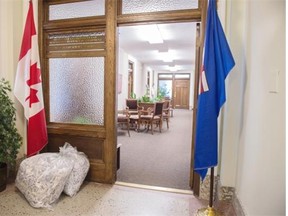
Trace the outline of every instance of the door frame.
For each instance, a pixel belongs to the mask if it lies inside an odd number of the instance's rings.
[[[193,116],[192,135],[191,154],[191,158],[194,158],[195,148],[195,139],[196,123],[193,119],[196,119],[197,107],[198,92],[199,80],[200,66],[202,63],[203,48],[205,32],[206,13],[207,5],[207,0],[198,0],[198,8],[196,9],[183,10],[173,11],[166,11],[145,13],[131,14],[122,14],[122,0],[118,0],[118,5],[117,12],[118,10],[117,21],[117,27],[129,25],[149,24],[153,24],[177,22],[188,22],[186,21],[202,23],[198,28],[196,48],[195,70],[194,89],[194,103]],[[191,160],[190,179],[189,184],[195,195],[199,197],[200,191],[200,176],[193,170],[194,164],[194,160]]]
[[[176,22],[202,22],[200,33],[200,38],[198,41],[196,51],[195,83],[194,100],[194,107],[193,118],[196,117],[198,85],[199,81],[198,77],[201,61],[202,63],[203,46],[207,4],[207,0],[198,0],[198,9],[156,12],[132,14],[122,14],[122,0],[105,0],[105,15],[97,18],[92,17],[76,19],[66,22],[45,22],[49,16],[48,11],[43,9],[51,4],[55,4],[80,2],[85,0],[38,0],[39,39],[40,57],[40,62],[43,64],[42,69],[43,74],[42,78],[43,82],[43,88],[49,92],[49,75],[47,72],[50,68],[45,64],[46,52],[45,36],[44,31],[52,31],[57,28],[68,28],[72,29],[76,26],[90,27],[91,25],[99,27],[105,27],[106,38],[105,57],[104,104],[104,127],[95,127],[87,132],[82,130],[88,137],[92,136],[103,141],[101,153],[103,159],[101,163],[97,161],[92,161],[94,166],[90,176],[91,180],[100,181],[106,183],[115,183],[117,171],[116,166],[117,151],[116,114],[116,100],[117,95],[116,88],[116,69],[117,55],[116,51],[117,43],[117,27],[127,25],[167,23]],[[200,178],[193,171],[194,160],[191,160],[191,174],[190,185],[195,195],[199,195]],[[192,142],[192,151],[191,155],[194,155],[195,130],[196,128],[195,121],[193,121]],[[58,126],[54,127],[51,125],[47,125],[48,133],[58,134]],[[68,126],[62,134],[72,134],[81,128],[75,128],[75,131],[71,130]],[[49,94],[45,93],[44,98],[45,108],[49,103]]]
[[[130,98],[132,98],[132,94],[134,93],[134,62],[130,60],[128,60],[128,93],[127,97]]]

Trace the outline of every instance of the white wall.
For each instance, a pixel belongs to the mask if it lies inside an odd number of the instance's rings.
[[[223,15],[221,22],[222,24],[236,64],[229,74],[226,80],[226,102],[222,109],[221,115],[218,120],[222,121],[222,125],[219,125],[222,131],[219,144],[221,157],[219,160],[221,160],[219,167],[221,175],[220,176],[221,182],[223,186],[235,187],[236,177],[237,156],[238,152],[239,140],[242,124],[243,101],[246,79],[246,58],[244,57],[246,44],[245,37],[246,30],[245,15],[245,1],[236,1],[231,4],[232,1],[228,1],[226,19],[226,21],[223,20]],[[226,10],[222,10],[219,14],[223,14]],[[224,25],[226,22],[226,28]]]
[[[122,90],[120,94],[118,94],[118,110],[124,110],[126,107],[126,102],[125,102],[128,97],[128,54],[120,48],[118,50],[118,65],[117,70],[118,68],[118,74],[121,74],[122,76]]]
[[[127,53],[123,49],[119,48],[118,51],[118,62],[117,69],[119,74],[122,74],[122,91],[118,96],[118,110],[122,110],[126,108],[126,100],[128,97],[128,64],[129,60],[133,62],[134,62],[134,79],[133,83],[134,89],[134,93],[135,93],[137,98],[138,98],[144,95],[146,90],[145,86],[146,82],[146,75],[143,71],[143,64],[135,58]]]
[[[237,196],[247,215],[252,216],[275,215],[285,215],[285,0],[280,0],[254,0],[250,1],[228,1],[227,13],[228,37],[236,62],[236,67],[229,76],[227,87],[228,96],[224,111],[223,140],[221,170],[221,181],[224,186],[235,186]],[[274,75],[279,70],[279,80],[278,93],[271,93],[274,87],[271,83],[276,79]]]
[[[11,0],[9,1],[0,1],[0,27],[1,31],[0,36],[0,78],[4,78],[9,81],[12,87],[14,86],[14,82],[20,50],[23,29],[24,27],[24,22],[25,22],[23,17],[24,11],[23,6],[24,4],[22,0]],[[23,109],[19,102],[14,98],[13,94],[10,95],[15,104],[16,110],[16,124],[18,131],[23,138],[24,142],[20,149],[18,157],[22,157],[26,150],[26,140],[25,119],[23,113]]]
[[[13,90],[16,72],[21,45],[23,32],[29,5],[29,0],[9,0],[4,1],[0,1],[0,27],[1,31],[0,36],[0,78],[4,78],[9,81]],[[19,132],[23,139],[23,144],[20,149],[18,157],[23,157],[26,152],[26,122],[21,104],[17,101],[13,94],[11,94],[11,98],[12,98],[15,104],[16,110],[16,125]],[[33,4],[35,24],[37,30],[38,22],[38,0],[33,0]]]
[[[134,80],[133,84],[134,92],[135,93],[137,98],[141,97],[142,96],[146,93],[145,90],[146,90],[145,86],[146,82],[145,77],[146,77],[144,73],[143,72],[143,63],[142,63],[134,57],[128,54],[128,59],[134,63]]]

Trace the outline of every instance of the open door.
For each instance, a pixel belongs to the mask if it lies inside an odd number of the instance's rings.
[[[196,125],[197,106],[199,87],[199,76],[202,65],[203,50],[205,34],[206,12],[207,4],[207,0],[203,0],[202,2],[201,9],[201,23],[197,23],[196,42],[196,50],[195,69],[194,90],[194,96],[193,117],[192,137],[191,154],[190,179],[190,186],[196,196],[200,196],[200,176],[195,172],[194,171],[194,163],[195,145]]]

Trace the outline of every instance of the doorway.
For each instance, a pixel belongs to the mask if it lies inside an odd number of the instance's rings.
[[[184,1],[180,4],[165,4],[166,0],[161,1],[162,6],[158,5],[158,2],[144,1],[108,0],[102,1],[71,0],[63,2],[50,1],[38,1],[39,14],[38,18],[39,24],[39,33],[40,61],[45,65],[41,68],[43,75],[44,102],[48,109],[46,109],[47,125],[49,137],[48,151],[57,151],[64,141],[68,141],[82,151],[88,155],[91,164],[88,179],[92,181],[107,183],[114,183],[116,179],[117,156],[116,115],[115,111],[119,109],[119,102],[117,108],[117,92],[125,93],[124,101],[128,94],[127,89],[119,85],[116,91],[117,70],[119,74],[118,80],[126,80],[127,76],[121,74],[128,70],[127,62],[125,70],[120,69],[116,70],[117,44],[117,26],[125,26],[139,24],[151,24],[181,22],[203,22],[201,30],[197,31],[197,50],[195,71],[199,71],[203,46],[207,0]],[[88,65],[92,66],[93,73],[97,73],[98,68],[102,75],[89,80],[102,91],[96,89],[94,99],[101,99],[96,109],[92,107],[93,112],[100,116],[100,120],[93,124],[52,122],[50,118],[50,77],[50,63],[57,62],[61,59],[78,60],[81,70],[74,66],[75,73],[86,73],[82,70]],[[199,176],[195,176],[189,180],[194,192],[199,195]],[[81,67],[82,58],[90,59],[95,58],[98,60]],[[159,45],[157,52],[158,56],[162,56],[167,47]],[[179,70],[173,61],[167,66],[172,70]],[[142,94],[146,87],[136,87],[135,91]],[[67,13],[71,8],[80,12],[73,15]],[[143,78],[136,75],[134,79],[134,84]],[[165,56],[165,61],[171,61],[171,53]],[[93,80],[102,78],[98,86]],[[156,82],[151,82],[153,89],[157,89]],[[135,61],[135,72],[145,64],[139,67]],[[152,79],[156,79],[153,69],[151,73]],[[193,175],[193,162],[191,162],[190,170]],[[104,62],[99,65],[93,65],[99,61]],[[143,34],[146,40],[150,34]],[[195,73],[195,80],[198,80],[198,73]],[[193,96],[197,103],[197,93]],[[187,35],[184,28],[182,36]],[[197,83],[193,92],[197,92]],[[192,155],[195,153],[192,144]],[[83,92],[91,93],[91,89]],[[185,41],[180,38],[176,41]],[[103,110],[99,112],[98,106]],[[195,38],[192,34],[189,38]],[[121,101],[118,94],[118,102]],[[60,66],[58,71],[62,71]],[[61,10],[63,13],[56,12]]]
[[[159,90],[164,86],[168,86],[167,96],[171,99],[171,104],[177,108],[170,119],[169,129],[163,124],[162,132],[155,130],[154,135],[149,132],[142,132],[130,131],[131,137],[124,133],[126,128],[120,128],[121,132],[117,138],[117,143],[121,145],[120,164],[120,168],[117,172],[117,181],[122,181],[130,183],[173,188],[185,190],[190,190],[190,174],[193,114],[191,109],[193,106],[193,99],[194,79],[190,80],[194,75],[195,67],[194,63],[195,55],[196,23],[171,23],[169,24],[158,24],[157,29],[161,32],[173,34],[175,38],[180,35],[179,43],[169,47],[169,41],[154,44],[138,38],[139,26],[131,26],[119,27],[118,67],[118,73],[122,74],[123,80],[129,83],[130,79],[129,77],[130,67],[124,68],[127,63],[133,62],[134,79],[132,84],[134,88],[135,98],[141,100],[143,96],[149,96],[152,102],[159,94]],[[128,86],[128,90],[124,89],[118,95],[118,112],[122,111],[126,108],[125,103],[127,96],[126,92],[130,93],[129,86],[122,82],[121,87]],[[189,35],[189,39],[183,37],[183,29],[191,31],[185,35]],[[154,59],[144,59],[148,55],[154,55]],[[177,52],[177,48],[182,49],[184,53]],[[161,56],[173,58],[171,59],[161,59]],[[166,80],[162,75],[166,74]]]
[[[175,108],[180,109],[187,109],[191,108],[190,103],[190,80],[191,74],[189,73],[183,73],[179,72],[181,73],[173,73],[169,74],[163,73],[158,74],[158,91],[161,91],[165,96],[166,99],[167,97],[170,101],[171,100],[170,104],[173,109]]]
[[[183,109],[189,109],[189,94],[190,80],[186,79],[177,79],[175,80],[174,89],[174,93],[175,91],[174,98],[174,108]]]
[[[128,64],[128,96],[126,97],[131,98],[133,97],[134,90],[132,89],[134,89],[133,85],[134,81],[133,83],[134,77],[134,63],[131,61],[129,61]]]

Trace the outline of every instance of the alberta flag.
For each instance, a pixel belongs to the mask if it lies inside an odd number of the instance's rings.
[[[235,63],[228,44],[222,27],[216,10],[216,0],[210,0],[207,13],[206,34],[204,49],[204,64],[200,76],[198,104],[196,126],[195,161],[194,166],[194,170],[201,176],[202,180],[205,178],[208,168],[217,166],[218,160],[218,135],[217,120],[220,110],[226,99],[225,92],[225,80],[230,70],[234,67]]]
[[[42,88],[41,74],[39,58],[38,41],[34,22],[33,7],[31,0],[29,4],[29,9],[26,21],[22,43],[16,75],[14,90],[14,94],[24,108],[24,113],[27,120],[27,156],[33,155],[43,149],[48,142],[44,107]]]

